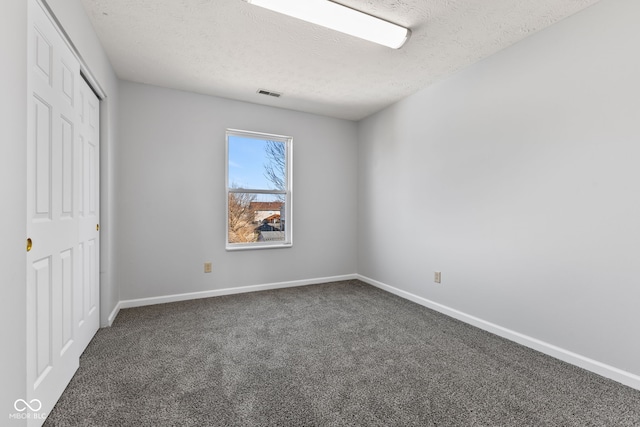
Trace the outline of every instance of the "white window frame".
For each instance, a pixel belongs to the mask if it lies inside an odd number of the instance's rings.
[[[280,248],[290,247],[293,245],[292,196],[292,147],[293,139],[291,136],[287,136],[233,129],[227,129],[225,137],[225,184],[226,188],[225,195],[225,222],[226,226],[225,231],[225,246],[227,251]],[[229,136],[237,136],[265,140],[283,142],[285,145],[285,180],[286,182],[284,190],[273,190],[242,188],[231,188],[229,180]],[[285,235],[283,241],[254,242],[242,243],[229,243],[229,193],[275,194],[281,194],[285,196]]]

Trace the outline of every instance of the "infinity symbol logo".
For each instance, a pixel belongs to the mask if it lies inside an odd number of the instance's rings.
[[[18,412],[22,412],[26,410],[27,408],[33,412],[37,412],[41,409],[42,405],[41,401],[37,399],[34,399],[29,402],[23,399],[19,399],[14,402],[14,407]]]

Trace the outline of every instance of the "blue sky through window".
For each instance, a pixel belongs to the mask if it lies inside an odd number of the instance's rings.
[[[230,187],[240,187],[250,189],[274,189],[274,185],[265,177],[265,165],[267,161],[265,148],[268,141],[261,139],[251,138],[233,135],[229,135],[228,150],[228,181]]]

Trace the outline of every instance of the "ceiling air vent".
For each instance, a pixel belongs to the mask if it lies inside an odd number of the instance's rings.
[[[259,89],[257,92],[258,94],[270,96],[278,98],[279,97],[283,94],[275,92]]]

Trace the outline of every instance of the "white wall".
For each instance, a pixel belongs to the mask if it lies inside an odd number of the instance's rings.
[[[101,103],[101,223],[101,262],[100,269],[101,309],[100,317],[102,326],[108,325],[108,317],[119,301],[119,294],[114,253],[116,249],[114,238],[115,222],[114,211],[117,200],[115,192],[115,185],[117,178],[114,160],[118,141],[118,89],[118,80],[86,14],[80,0],[45,0],[50,7],[75,46],[80,55],[104,92],[106,97]]]
[[[26,398],[26,286],[26,148],[25,144],[27,127],[26,118],[26,63],[27,5],[24,0],[3,0],[0,16],[0,49],[3,65],[0,69],[0,115],[2,122],[0,129],[0,198],[2,205],[0,212],[0,340],[3,344],[0,359],[0,421],[4,426],[7,422],[9,413],[16,413],[13,404],[17,398]],[[11,425],[24,425],[19,421],[11,421]]]
[[[635,375],[640,375],[640,308],[640,57],[638,53],[640,3],[636,0],[606,0],[362,121],[359,128],[359,273],[364,276]],[[442,271],[442,284],[433,283],[433,271]]]
[[[352,122],[123,81],[120,85],[120,134],[122,143],[117,160],[120,181],[117,189],[119,226],[117,233],[121,299],[125,300],[352,274],[356,272],[356,203],[357,125]],[[231,128],[293,136],[293,234],[293,248],[226,252],[225,247],[225,128]],[[203,262],[213,262],[213,273],[203,274]]]

